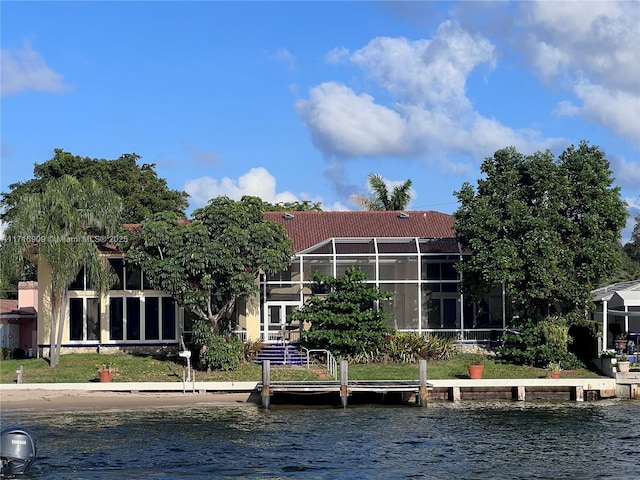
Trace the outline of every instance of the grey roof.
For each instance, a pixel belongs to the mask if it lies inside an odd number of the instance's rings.
[[[640,279],[636,279],[628,281],[621,282],[596,289],[591,292],[593,293],[595,302],[606,300],[610,300],[613,295],[617,292],[624,291],[636,290],[640,290]]]

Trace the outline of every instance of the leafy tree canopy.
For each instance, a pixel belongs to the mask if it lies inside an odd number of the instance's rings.
[[[364,208],[371,211],[398,211],[405,210],[411,201],[411,186],[412,182],[409,178],[404,183],[394,186],[390,193],[386,182],[380,175],[371,173],[368,177],[369,184],[373,195],[370,197],[363,197],[359,195],[352,195],[352,200]]]
[[[635,216],[635,225],[629,242],[624,245],[624,249],[629,258],[636,262],[640,262],[640,215]]]
[[[334,355],[345,357],[353,357],[360,353],[371,353],[381,349],[384,337],[393,331],[386,322],[389,313],[375,307],[378,301],[390,298],[392,294],[369,286],[366,282],[365,272],[355,268],[349,268],[344,276],[336,278],[321,275],[318,271],[313,273],[314,289],[326,294],[314,296],[307,300],[301,310],[295,311],[287,317],[289,321],[310,322],[310,329],[302,334],[302,343],[309,348],[329,349]]]
[[[11,191],[2,193],[2,199],[0,203],[4,208],[3,220],[10,222],[14,215],[14,209],[24,194],[32,193],[43,193],[47,181],[67,175],[80,179],[93,179],[123,198],[124,206],[120,219],[120,223],[139,223],[152,214],[164,211],[170,211],[183,218],[188,205],[186,192],[168,189],[166,180],[159,178],[154,170],[155,164],[138,164],[139,156],[135,154],[124,154],[115,160],[98,159],[73,155],[60,149],[55,149],[53,158],[41,164],[34,164],[34,179],[9,185]]]
[[[152,286],[169,294],[184,307],[206,322],[215,333],[228,333],[232,327],[229,322],[236,299],[246,297],[256,292],[258,287],[256,279],[260,272],[274,274],[290,267],[293,250],[292,243],[281,224],[264,220],[263,203],[259,198],[245,196],[238,202],[225,197],[214,198],[205,207],[195,210],[191,222],[182,221],[175,213],[167,212],[154,215],[143,223],[139,232],[131,235],[126,258],[143,269]]]
[[[312,202],[308,200],[297,202],[281,202],[274,204],[264,202],[264,210],[267,211],[322,211],[321,204],[320,202]]]
[[[114,236],[120,226],[118,220],[122,207],[122,201],[118,196],[91,179],[79,180],[65,174],[48,182],[42,193],[27,193],[20,198],[13,211],[13,220],[7,229],[1,246],[0,271],[3,277],[22,271],[25,261],[45,260],[51,268],[50,301],[52,315],[50,327],[51,367],[58,365],[62,340],[63,322],[67,308],[67,293],[69,285],[75,280],[81,269],[85,268],[96,290],[104,293],[111,285],[115,277],[107,262],[100,258],[97,244],[94,240],[96,235]]]
[[[590,304],[590,291],[603,279],[615,272],[619,263],[619,238],[627,216],[626,206],[620,197],[619,187],[613,187],[612,174],[604,153],[596,146],[590,146],[583,140],[578,147],[570,146],[556,160],[550,151],[524,156],[511,147],[500,150],[482,163],[481,171],[486,177],[478,181],[477,190],[466,182],[456,194],[461,206],[455,213],[455,229],[462,246],[474,254],[462,262],[463,288],[473,299],[478,299],[494,285],[504,282],[507,293],[515,299],[517,306],[530,315],[548,315],[556,307],[560,313],[586,309]]]

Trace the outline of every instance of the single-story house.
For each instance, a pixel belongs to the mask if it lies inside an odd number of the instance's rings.
[[[390,313],[389,322],[393,328],[402,331],[453,336],[461,340],[487,341],[496,336],[506,325],[511,306],[500,287],[477,304],[468,301],[461,292],[461,276],[455,266],[465,255],[455,237],[453,216],[432,211],[368,211],[324,212],[304,211],[300,212],[265,212],[266,219],[280,223],[294,242],[295,254],[290,269],[277,275],[259,275],[260,293],[254,298],[238,301],[235,312],[238,336],[244,340],[281,341],[284,336],[295,341],[297,331],[287,329],[287,316],[312,294],[312,271],[319,271],[325,275],[340,276],[350,267],[359,267],[367,274],[368,282],[395,294],[391,300],[383,302],[381,307]],[[63,336],[63,351],[179,347],[182,335],[190,328],[190,316],[167,294],[150,288],[140,270],[125,264],[122,252],[103,252],[118,275],[118,281],[106,296],[99,299],[82,273],[70,288],[68,314]],[[41,262],[38,267],[40,312],[38,318],[38,345],[43,353],[48,347],[50,317],[50,268]]]
[[[19,282],[18,287],[18,300],[6,299],[0,299],[0,348],[19,349],[23,351],[25,355],[29,357],[35,354],[34,346],[37,344],[36,332],[37,326],[38,289],[37,282]]]

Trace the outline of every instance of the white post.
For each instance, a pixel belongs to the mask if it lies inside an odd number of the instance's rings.
[[[603,300],[603,314],[602,312],[603,318],[603,349],[607,349],[608,347],[608,313],[607,315],[608,307],[608,302],[607,300]]]

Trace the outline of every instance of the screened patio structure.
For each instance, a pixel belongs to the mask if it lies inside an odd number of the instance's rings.
[[[455,266],[464,256],[456,239],[450,236],[433,238],[421,237],[331,237],[297,253],[289,270],[275,276],[262,275],[260,281],[261,305],[260,332],[264,341],[296,340],[300,333],[299,326],[287,324],[287,315],[302,305],[311,295],[322,294],[313,290],[312,274],[315,270],[326,276],[339,277],[352,267],[360,268],[366,275],[367,283],[394,294],[390,300],[380,302],[379,307],[389,313],[388,324],[397,331],[453,337],[463,341],[488,341],[497,339],[506,325],[507,309],[504,293],[499,289],[486,296],[479,305],[467,301],[461,291],[461,276]]]
[[[612,349],[617,336],[628,336],[637,343],[640,336],[640,279],[605,286],[593,291],[596,308],[591,314],[591,318],[602,325],[602,342],[601,349]]]

